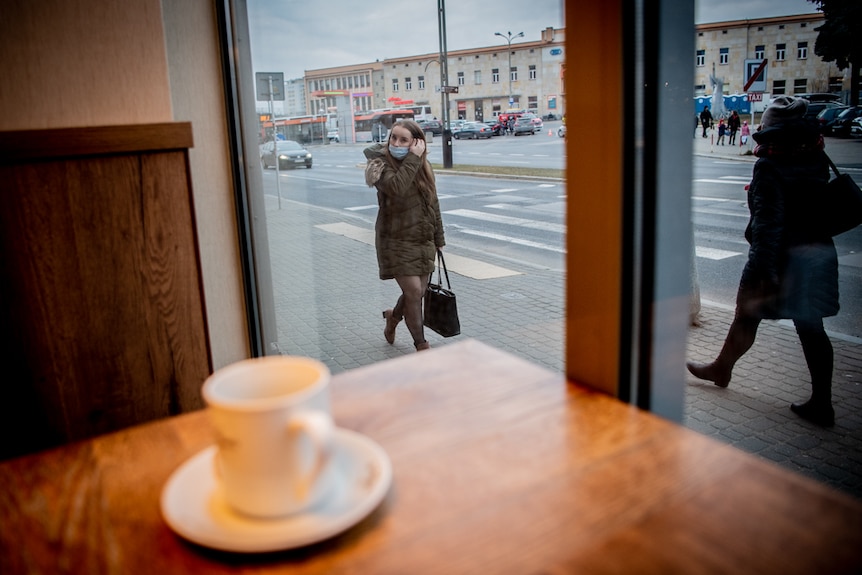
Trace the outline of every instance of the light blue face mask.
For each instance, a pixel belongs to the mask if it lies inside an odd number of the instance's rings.
[[[389,145],[389,151],[390,155],[396,159],[401,160],[405,158],[409,151],[409,147],[400,147]]]

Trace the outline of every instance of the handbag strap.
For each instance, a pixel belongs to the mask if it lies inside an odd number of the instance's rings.
[[[448,273],[442,251],[443,250],[437,249],[437,255],[438,263],[437,272],[438,280],[437,284],[442,286],[441,281],[441,274],[440,276],[441,268],[445,276],[447,284],[447,289],[451,290],[451,286],[449,278]],[[430,277],[429,282],[430,284]]]
[[[840,176],[841,174],[834,163],[825,151],[822,151],[822,152],[829,165],[834,173],[835,173],[836,177]]]

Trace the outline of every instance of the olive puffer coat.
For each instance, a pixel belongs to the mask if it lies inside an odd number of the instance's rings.
[[[422,193],[416,183],[417,175],[425,160],[410,152],[396,169],[392,166],[382,150],[386,144],[375,144],[365,149],[364,154],[368,160],[366,171],[366,182],[376,187],[379,209],[375,227],[376,247],[380,279],[391,279],[397,276],[419,276],[432,273],[435,268],[437,248],[445,245],[442,219],[436,194]]]
[[[806,134],[791,133],[786,129],[770,129],[757,134],[755,138],[759,145],[755,153],[759,158],[755,164],[748,194],[750,219],[744,235],[750,244],[749,256],[741,278],[737,299],[737,312],[750,317],[815,321],[837,314],[839,307],[837,254],[832,239],[813,232],[806,207],[817,201],[816,195],[823,190],[829,178],[828,165],[820,149],[813,145],[795,146],[794,137],[810,143]]]

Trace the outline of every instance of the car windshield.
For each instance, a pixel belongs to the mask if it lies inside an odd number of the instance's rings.
[[[277,148],[279,152],[288,151],[302,151],[303,149],[301,145],[294,141],[288,140],[282,141],[277,141]]]

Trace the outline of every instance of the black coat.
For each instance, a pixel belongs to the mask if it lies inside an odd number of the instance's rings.
[[[822,153],[816,150],[786,153],[780,149],[772,155],[764,152],[755,164],[748,194],[750,219],[744,235],[750,244],[749,257],[742,274],[737,300],[737,310],[747,316],[772,319],[784,318],[805,321],[812,321],[837,314],[839,307],[837,254],[831,238],[816,234],[811,229],[806,207],[816,200],[816,194],[822,190],[829,178],[828,165]],[[771,142],[782,142],[781,130],[771,130],[768,134],[759,133],[755,138],[766,150]]]

